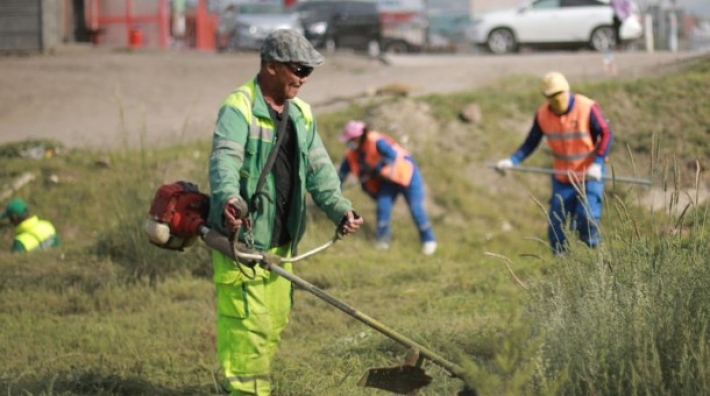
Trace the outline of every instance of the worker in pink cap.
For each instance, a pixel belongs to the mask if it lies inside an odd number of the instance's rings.
[[[437,250],[437,243],[430,223],[424,208],[424,182],[418,167],[410,154],[390,137],[380,132],[368,129],[363,121],[353,120],[346,123],[339,140],[347,145],[346,157],[341,164],[339,174],[341,182],[351,173],[358,179],[363,190],[377,202],[376,248],[383,250],[389,249],[391,237],[391,215],[393,204],[398,196],[402,195],[407,203],[412,217],[418,229],[423,254],[431,255]]]

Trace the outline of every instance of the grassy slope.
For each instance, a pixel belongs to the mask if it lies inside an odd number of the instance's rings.
[[[61,230],[65,246],[59,250],[20,257],[0,252],[0,322],[2,330],[0,375],[8,394],[22,394],[20,388],[35,394],[213,394],[220,378],[214,352],[214,316],[208,252],[201,246],[183,254],[162,252],[146,243],[139,226],[157,185],[184,178],[206,187],[205,168],[209,142],[161,150],[101,153],[75,151],[43,161],[4,157],[0,181],[7,181],[29,168],[41,177],[20,192],[41,216],[52,220]],[[535,199],[547,205],[547,178],[528,174],[499,179],[484,165],[512,152],[522,140],[533,111],[540,101],[535,79],[514,76],[495,88],[453,96],[424,98],[438,119],[441,138],[414,145],[436,212],[432,217],[440,240],[440,250],[433,259],[420,256],[412,224],[401,202],[394,222],[395,242],[391,251],[383,253],[371,250],[371,237],[364,232],[297,266],[300,275],[360,310],[451,359],[466,364],[480,389],[513,389],[531,376],[525,348],[530,346],[522,311],[529,298],[510,278],[503,259],[485,254],[489,252],[507,257],[516,275],[531,284],[556,267],[544,245],[545,219]],[[649,175],[655,135],[659,141],[655,163],[683,163],[707,155],[706,135],[710,132],[710,67],[706,60],[681,71],[655,78],[577,85],[575,89],[597,99],[616,132],[612,163],[620,174]],[[354,386],[366,367],[399,363],[406,349],[303,291],[297,291],[294,312],[275,363],[274,376],[280,395],[347,395],[380,394]],[[315,247],[329,238],[333,227],[315,211],[302,249]],[[367,105],[319,117],[321,131],[337,131],[347,118],[364,116]],[[428,370],[435,378],[426,395],[452,394],[462,383],[435,369]],[[474,128],[456,121],[458,108],[475,100],[483,109],[484,121]],[[375,206],[356,189],[346,191],[371,225]],[[637,190],[622,186],[608,191],[613,202],[633,202]],[[643,234],[653,234],[648,214],[630,209]],[[610,230],[619,219],[619,212],[610,207],[603,220]],[[333,133],[324,133],[331,154],[342,150]],[[546,167],[550,158],[539,151],[527,164]],[[0,227],[0,240],[11,240],[11,227]],[[112,165],[106,169],[94,161],[107,158]],[[60,177],[58,185],[47,181],[52,174]],[[634,171],[627,146],[637,165]]]

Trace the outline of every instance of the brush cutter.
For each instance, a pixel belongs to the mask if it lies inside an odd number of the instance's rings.
[[[200,192],[195,184],[183,181],[160,186],[151,204],[149,215],[144,224],[144,230],[152,244],[165,249],[182,251],[193,244],[196,238],[200,238],[211,248],[235,260],[240,268],[258,265],[285,278],[375,330],[411,349],[404,364],[395,367],[368,369],[357,385],[377,388],[399,394],[414,395],[422,388],[430,383],[432,379],[421,367],[426,359],[439,366],[455,377],[463,381],[465,385],[459,396],[476,396],[474,388],[467,382],[464,369],[439,355],[341,301],[301,278],[283,269],[279,264],[286,262],[296,262],[323,251],[342,238],[339,227],[332,239],[323,245],[295,257],[286,258],[266,253],[253,251],[235,238],[230,238],[206,226],[206,218],[209,211],[209,197]]]
[[[551,175],[556,175],[573,176],[581,180],[586,176],[582,173],[569,172],[567,171],[534,167],[516,166],[505,170],[508,170],[522,172],[546,174]],[[646,185],[650,186],[652,184],[651,180],[638,178],[614,176],[605,176],[601,179],[607,181],[612,181],[621,183],[625,183],[642,185]],[[496,164],[488,164],[488,168],[497,169]]]
[[[445,359],[434,352],[372,318],[360,312],[351,306],[329,294],[298,276],[287,271],[278,265],[283,262],[296,262],[320,252],[331,246],[342,237],[337,231],[333,239],[323,245],[300,255],[289,258],[251,251],[239,242],[230,242],[227,237],[203,225],[199,229],[200,235],[208,246],[239,262],[256,263],[262,267],[283,277],[384,335],[411,349],[403,365],[387,368],[373,368],[368,370],[359,381],[358,386],[372,387],[404,395],[414,395],[422,388],[430,383],[432,379],[421,367],[425,358],[444,369],[453,376],[465,381],[465,372],[463,368]],[[458,394],[462,396],[473,396],[477,394],[471,385],[466,384],[464,389]]]

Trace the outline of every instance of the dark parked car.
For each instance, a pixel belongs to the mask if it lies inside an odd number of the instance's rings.
[[[277,29],[293,29],[303,34],[301,23],[295,14],[285,9],[279,4],[271,4],[247,2],[248,3],[233,4],[229,6],[220,14],[219,23],[215,32],[217,47],[218,52],[233,50],[258,50],[266,36]]]
[[[376,2],[369,2],[353,0],[336,1],[320,0],[300,2],[291,7],[291,11],[295,12],[303,25],[306,37],[311,41],[316,48],[324,48],[328,53],[340,48],[347,48],[366,52],[371,56],[379,55],[382,42],[382,31],[378,9]]]

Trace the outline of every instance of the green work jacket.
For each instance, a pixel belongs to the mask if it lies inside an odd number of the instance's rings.
[[[239,197],[249,203],[255,193],[257,182],[275,142],[276,125],[270,114],[257,81],[253,79],[230,94],[221,106],[214,131],[211,155],[209,161],[209,176],[211,201],[208,226],[226,234],[223,223],[223,209],[228,198]],[[310,106],[299,98],[293,98],[290,103],[289,116],[295,125],[296,139],[297,174],[294,179],[294,192],[293,203],[286,226],[292,238],[291,250],[295,254],[297,245],[305,231],[306,193],[310,193],[315,204],[337,225],[352,207],[351,202],[342,196],[338,175],[317,131],[316,125]],[[276,209],[273,203],[276,197],[274,177],[270,171],[262,190],[270,199],[260,198],[260,204],[250,212],[253,248],[266,252],[270,247]],[[240,230],[240,240],[245,241],[245,229]]]
[[[41,220],[36,216],[31,216],[17,225],[15,228],[15,235],[12,248],[12,252],[28,252],[36,250],[45,250],[60,244],[55,228],[51,223],[45,220]]]

